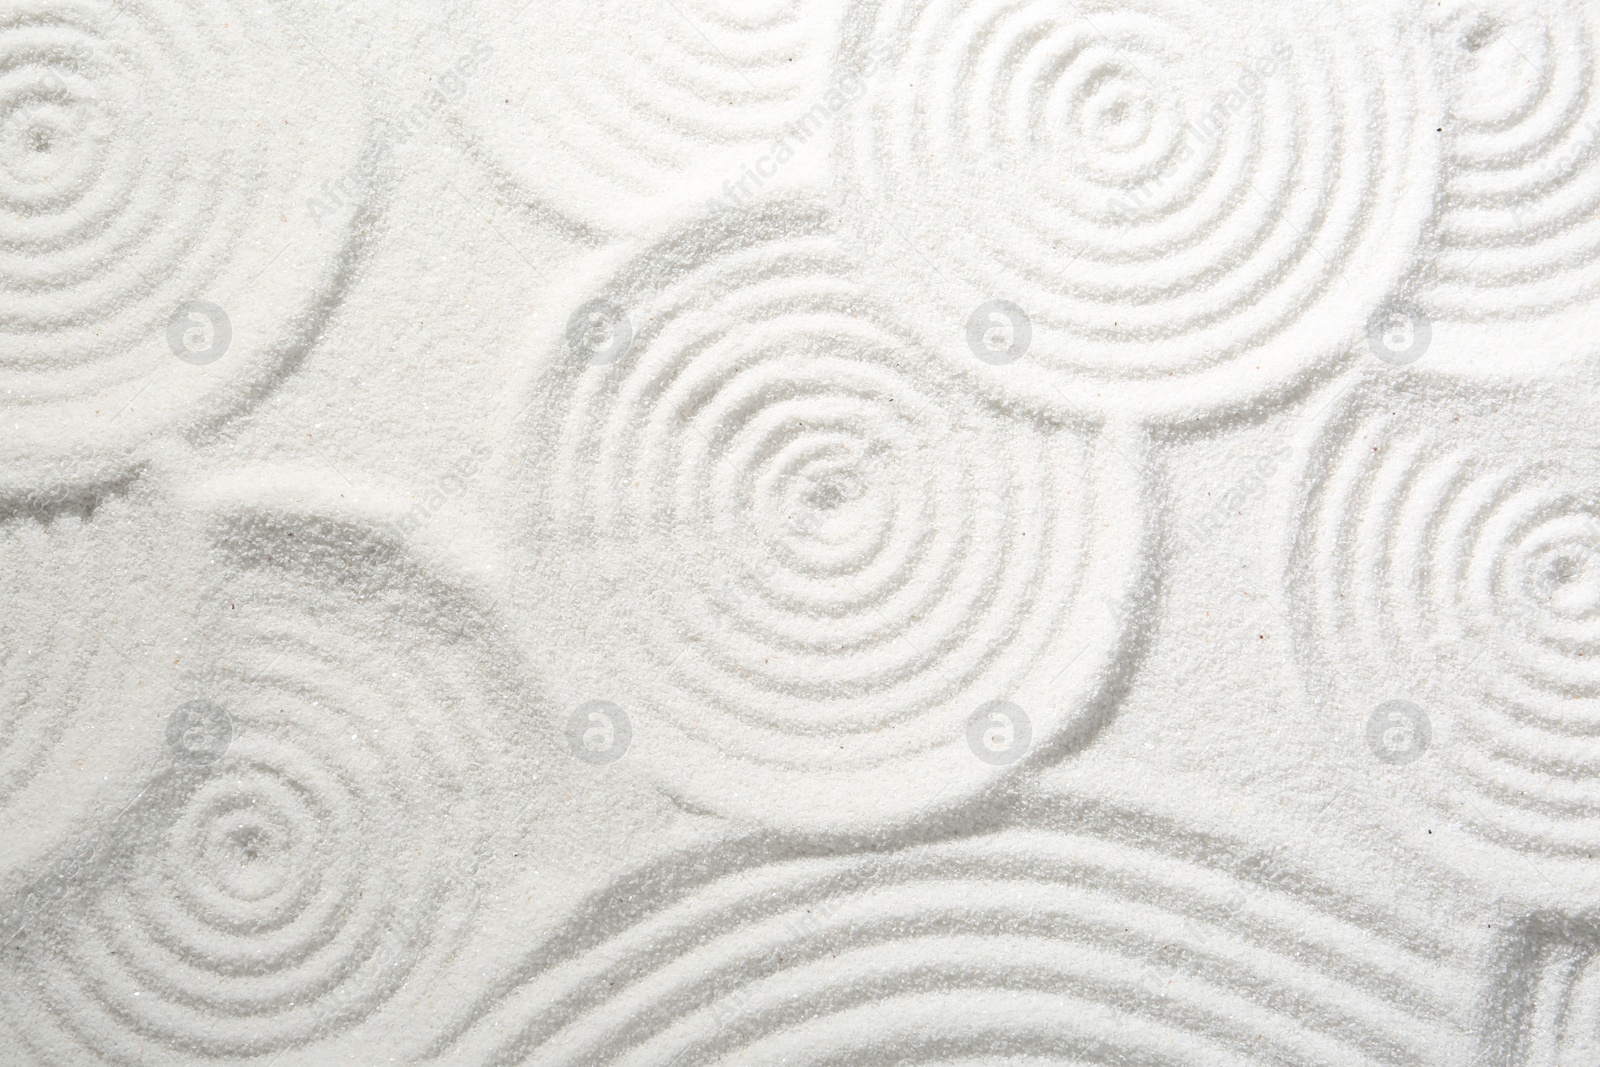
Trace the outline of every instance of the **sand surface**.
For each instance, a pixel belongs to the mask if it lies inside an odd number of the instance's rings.
[[[997,1067],[1596,1067],[1600,1041],[1600,6],[1585,0],[225,0],[0,0],[0,1065],[993,1065]]]

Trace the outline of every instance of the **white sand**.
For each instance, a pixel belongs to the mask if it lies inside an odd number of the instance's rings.
[[[1083,0],[594,1],[18,0],[0,9],[0,1065],[1194,1065],[1594,1067],[1600,1044],[1600,13],[1586,0]]]

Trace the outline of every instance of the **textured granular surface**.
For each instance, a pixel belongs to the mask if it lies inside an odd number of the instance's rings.
[[[1600,1059],[1600,12],[1584,0],[396,0],[0,0],[0,1065],[40,1065],[807,1065],[1593,1067]]]

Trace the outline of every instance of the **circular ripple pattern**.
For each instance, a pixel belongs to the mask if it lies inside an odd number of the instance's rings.
[[[1408,49],[1390,14],[1364,3],[1199,4],[1173,0],[1062,5],[1044,0],[883,0],[863,6],[850,31],[856,53],[882,47],[893,56],[888,72],[871,80],[844,139],[850,192],[894,271],[941,295],[935,315],[954,332],[972,309],[993,298],[1014,301],[1032,318],[1033,347],[1018,364],[991,370],[973,365],[959,343],[947,346],[953,358],[994,386],[1048,406],[1102,406],[1165,415],[1247,401],[1349,351],[1372,312],[1409,270],[1431,207],[1437,171],[1437,137],[1418,89],[1427,87],[1426,60]]]
[[[0,15],[0,415],[8,428],[0,447],[7,482],[74,481],[97,475],[155,429],[215,418],[263,388],[314,322],[346,247],[348,226],[309,219],[304,205],[322,181],[356,172],[363,134],[349,88],[315,59],[297,58],[280,17],[262,8],[246,13],[212,0],[43,0],[8,5]],[[166,337],[175,312],[197,298],[225,310],[231,326],[231,349],[207,368],[176,360]]]
[[[474,740],[492,712],[483,677],[455,633],[411,633],[386,609],[369,616],[339,595],[336,578],[322,576],[295,592],[283,576],[234,574],[223,601],[237,605],[205,633],[208,662],[195,682],[231,719],[231,738],[211,761],[198,766],[173,752],[166,775],[114,824],[113,861],[102,876],[72,894],[78,903],[39,923],[9,948],[0,999],[19,1038],[47,1062],[148,1063],[155,1048],[167,1063],[262,1055],[335,1039],[385,1009],[401,1012],[459,946],[475,908],[475,865],[491,850],[495,822],[485,784],[522,791],[527,784]],[[270,551],[281,562],[298,544],[287,539]],[[393,1036],[395,1019],[371,1023]],[[311,523],[289,525],[304,540]]]
[[[855,266],[831,237],[783,236],[821,224],[789,208],[669,239],[610,275],[600,294],[628,312],[635,338],[624,358],[598,367],[551,343],[555,367],[536,387],[526,463],[540,516],[525,555],[558,562],[532,581],[529,607],[570,602],[557,588],[592,606],[583,633],[559,617],[548,620],[552,676],[574,676],[573,664],[596,664],[605,692],[572,692],[567,704],[604,697],[635,715],[635,752],[644,749],[642,717],[653,717],[696,754],[659,759],[707,804],[796,807],[756,785],[734,797],[711,789],[700,772],[708,759],[771,784],[790,772],[817,776],[808,783],[864,816],[903,810],[953,779],[986,777],[965,744],[966,721],[976,707],[999,696],[1016,702],[1032,719],[1035,747],[1071,727],[1087,726],[1086,687],[1109,667],[1122,630],[1115,613],[1131,581],[1141,520],[1126,443],[1113,448],[1008,418],[972,398],[929,357],[924,341],[850,279]]]
[[[492,1064],[789,1064],[793,1065],[1026,1063],[1349,1065],[1421,1063],[1452,1044],[1449,999],[1440,989],[1447,964],[1436,948],[1400,944],[1337,912],[1308,907],[1286,893],[1144,847],[1061,833],[1011,830],[884,855],[780,862],[718,875],[701,884],[615,896],[550,944],[489,1004],[481,1005],[445,1059]]]
[[[1593,417],[1545,390],[1464,403],[1456,394],[1413,386],[1341,405],[1314,446],[1303,525],[1294,544],[1289,578],[1301,646],[1346,713],[1361,718],[1387,698],[1408,699],[1452,721],[1451,736],[1423,758],[1443,761],[1468,798],[1440,797],[1453,813],[1492,838],[1512,844],[1590,852],[1600,838],[1600,506],[1600,456]]]
[[[482,76],[471,79],[464,91],[461,114],[467,138],[522,186],[579,221],[611,226],[641,203],[674,194],[698,201],[747,202],[797,154],[823,151],[813,142],[843,104],[843,93],[860,93],[859,80],[829,84],[825,59],[837,25],[828,5],[782,0],[739,3],[726,0],[686,0],[662,10],[616,0],[576,6],[543,5],[529,11],[522,0],[486,4],[504,34]]]
[[[1436,316],[1473,320],[1551,311],[1593,295],[1600,280],[1600,11],[1593,4],[1560,0],[1502,0],[1492,3],[1458,1],[1441,6],[1433,35],[1449,93],[1450,127],[1438,255],[1422,303]]]

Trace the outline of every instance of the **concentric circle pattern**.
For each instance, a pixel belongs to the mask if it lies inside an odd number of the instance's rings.
[[[348,247],[349,219],[311,218],[305,204],[324,180],[358,174],[364,134],[352,88],[313,55],[296,60],[298,45],[260,47],[260,37],[293,34],[284,12],[257,5],[244,10],[218,0],[25,0],[0,10],[0,423],[0,488],[100,477],[158,429],[191,426],[239,407],[266,386],[316,324]],[[206,354],[203,367],[184,362],[169,342],[169,332]],[[189,319],[184,310],[196,300],[226,316]]]
[[[856,1064],[951,1064],[1326,1065],[1447,1063],[1462,1038],[1443,988],[1451,982],[1448,951],[1415,927],[1398,939],[1344,901],[1325,897],[1315,907],[1269,886],[1162,851],[1091,836],[1042,830],[1010,829],[886,854],[781,861],[732,869],[684,887],[661,871],[638,887],[599,902],[553,941],[437,1053],[440,1062],[559,1065],[786,1064],[798,1067]]]
[[[1433,34],[1448,95],[1449,133],[1437,255],[1421,303],[1436,316],[1470,320],[1506,318],[1556,310],[1593,296],[1600,282],[1600,23],[1600,9],[1581,0],[1500,0],[1484,3],[1456,0],[1438,6]]]
[[[1143,517],[1133,483],[1136,446],[1047,431],[986,407],[941,370],[920,335],[853,281],[854,263],[814,218],[789,209],[697,225],[630,260],[599,285],[599,294],[627,311],[635,335],[625,357],[596,367],[551,331],[553,368],[538,381],[520,432],[526,444],[514,493],[534,503],[523,551],[534,572],[521,599],[533,614],[573,602],[587,605],[581,630],[566,615],[540,621],[550,675],[604,691],[572,690],[568,704],[608,698],[636,717],[634,749],[642,749],[641,717],[654,720],[658,762],[705,804],[810,818],[851,811],[865,818],[927,804],[946,783],[988,776],[965,743],[967,717],[985,701],[1003,697],[1024,708],[1037,746],[1092,723],[1087,696],[1116,663]],[[770,790],[794,773],[822,791],[811,815]],[[750,778],[747,791],[718,794],[700,772],[708,761]],[[714,245],[700,262],[681,267],[684,241]]]
[[[748,202],[801,152],[824,159],[821,134],[842,105],[841,91],[859,91],[859,83],[830,84],[827,69],[837,25],[832,3],[795,0],[682,0],[661,8],[614,0],[578,5],[527,5],[524,0],[483,0],[500,35],[482,76],[469,80],[459,110],[467,139],[528,191],[577,220],[610,228],[642,205],[661,200]]]
[[[1452,728],[1424,759],[1443,761],[1454,784],[1437,798],[1455,816],[1494,840],[1520,847],[1591,854],[1600,841],[1600,437],[1592,414],[1548,388],[1471,400],[1444,388],[1409,385],[1343,402],[1319,434],[1305,478],[1304,522],[1293,544],[1289,582],[1298,640],[1320,686],[1334,695],[1333,713],[1362,720],[1386,698],[1407,699]]]
[[[515,791],[519,808],[533,793],[510,754],[484,748],[477,730],[491,729],[509,745],[520,742],[498,709],[459,610],[451,630],[398,620],[392,600],[427,585],[385,581],[377,598],[370,587],[341,589],[338,576],[317,567],[296,575],[295,554],[325,555],[326,545],[304,544],[312,523],[288,523],[288,535],[250,542],[272,544],[273,562],[253,561],[230,573],[218,614],[205,628],[189,685],[230,717],[229,735],[200,763],[175,750],[135,805],[107,824],[106,861],[99,871],[80,872],[67,901],[7,945],[0,1003],[32,1062],[184,1063],[273,1054],[344,1038],[366,1023],[392,1042],[402,1017],[470,931],[477,902],[477,871],[502,829],[490,785]],[[350,1062],[345,1053],[325,1050],[323,1062]],[[348,562],[330,570],[354,576]]]
[[[892,57],[855,109],[843,145],[847,195],[892,272],[937,295],[932,312],[954,340],[971,309],[996,298],[1011,301],[1032,317],[1033,348],[1018,364],[990,369],[975,365],[959,341],[948,346],[952,358],[999,390],[1053,409],[1102,408],[1166,417],[1248,402],[1350,351],[1371,313],[1409,271],[1431,209],[1438,157],[1425,52],[1388,5],[1357,2],[1259,4],[1144,0],[1064,5],[1043,0],[882,0],[861,5],[850,25],[850,56],[881,48]]]

